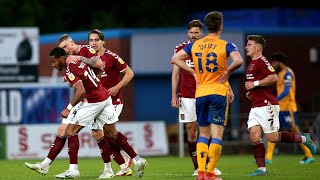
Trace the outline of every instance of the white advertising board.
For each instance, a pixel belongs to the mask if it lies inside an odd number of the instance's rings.
[[[38,27],[1,27],[0,30],[0,82],[37,82],[38,80],[39,49],[39,31]]]
[[[44,125],[10,125],[6,127],[6,135],[7,159],[41,159],[46,157],[55,138],[57,129],[60,124],[51,124],[47,125],[43,124]],[[149,156],[168,155],[168,149],[167,134],[165,128],[165,123],[161,121],[155,121],[153,122],[121,122],[117,123],[117,129],[125,135],[128,139],[128,141],[139,155],[144,156]],[[101,157],[96,141],[92,138],[90,130],[86,127],[80,131],[79,135],[80,147],[78,157]],[[68,158],[67,147],[67,143],[57,158]]]

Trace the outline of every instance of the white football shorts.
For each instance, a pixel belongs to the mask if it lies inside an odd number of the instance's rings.
[[[248,119],[247,123],[248,127],[247,129],[250,131],[250,128],[256,125],[261,126],[264,133],[267,133],[278,132],[280,127],[279,120],[279,116],[280,106],[278,105],[268,105],[270,106],[266,106],[251,108]]]
[[[180,97],[179,100],[179,122],[182,123],[187,123],[197,121],[196,108],[196,99],[194,98],[186,98]]]
[[[104,124],[112,124],[118,121],[118,117],[116,116],[112,102],[111,97],[110,97],[104,101],[96,103],[89,103],[85,101],[84,102],[80,102],[79,108],[73,111],[73,113],[70,113],[67,119],[69,119],[71,125],[72,124],[78,124],[82,126],[86,126],[90,124],[93,120],[95,120],[95,124],[97,124],[102,127],[103,127]]]

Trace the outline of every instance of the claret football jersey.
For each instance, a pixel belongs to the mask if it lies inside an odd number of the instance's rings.
[[[72,87],[76,82],[81,81],[82,81],[84,87],[86,92],[84,98],[86,98],[89,103],[92,103],[101,102],[105,100],[110,96],[107,90],[101,85],[100,81],[96,76],[92,69],[88,66],[82,62],[76,61],[77,62],[73,62],[69,63],[67,67],[65,76]]]

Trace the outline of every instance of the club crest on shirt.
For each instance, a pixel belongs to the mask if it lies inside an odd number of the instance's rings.
[[[122,58],[118,58],[118,60],[120,64],[124,64],[124,60],[123,62]]]
[[[70,73],[68,76],[68,77],[71,81],[75,80],[75,75],[74,77],[73,73]]]
[[[93,48],[89,48],[90,53],[95,54],[96,52]]]
[[[252,64],[249,66],[249,70],[252,71],[254,67],[254,64]]]
[[[268,69],[272,72],[275,72],[275,69],[272,67],[274,66],[268,65]]]

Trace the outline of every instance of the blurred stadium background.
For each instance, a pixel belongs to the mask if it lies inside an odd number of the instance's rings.
[[[258,7],[251,2],[243,1],[227,6],[222,3],[214,3],[204,6],[202,0],[193,4],[189,1],[183,3],[176,1],[167,6],[158,1],[151,3],[147,1],[134,4],[128,2],[127,7],[117,4],[113,4],[108,7],[101,6],[87,11],[86,7],[80,3],[75,4],[68,1],[62,5],[52,1],[39,1],[17,3],[12,1],[2,0],[0,8],[0,13],[3,17],[0,22],[0,159],[35,159],[45,157],[52,142],[57,128],[61,121],[60,112],[69,102],[73,90],[62,83],[62,72],[54,72],[47,58],[56,41],[62,34],[67,33],[79,44],[87,44],[87,33],[93,28],[98,28],[102,30],[107,38],[106,47],[121,56],[131,67],[135,73],[134,80],[123,89],[124,99],[124,107],[120,119],[119,129],[128,136],[130,141],[139,154],[146,156],[162,156],[166,155],[185,156],[187,147],[182,143],[186,140],[185,130],[177,122],[177,110],[171,107],[171,58],[175,46],[187,39],[186,23],[193,19],[203,20],[206,13],[213,10],[221,10],[224,14],[224,33],[222,38],[237,44],[241,54],[245,57],[244,49],[246,41],[246,34],[261,34],[267,39],[267,46],[264,55],[269,58],[273,51],[283,51],[288,55],[289,59],[288,65],[295,71],[297,80],[297,99],[300,109],[299,115],[300,127],[303,132],[310,132],[318,145],[320,136],[320,84],[318,80],[320,69],[319,57],[320,41],[320,8],[304,7],[308,3],[303,3],[300,8],[294,8],[285,1],[277,4],[272,1],[260,1],[266,5]],[[229,123],[224,136],[224,154],[247,154],[251,152],[246,125],[247,116],[250,108],[249,101],[245,98],[244,75],[248,59],[242,68],[232,75],[230,81],[235,93],[235,100],[231,106]],[[80,157],[100,157],[98,150],[87,129],[81,136]],[[292,154],[301,152],[297,145],[280,145],[276,148],[284,153]],[[78,13],[70,13],[70,8],[79,12],[85,12],[90,15],[84,17],[78,16]],[[158,12],[150,11],[158,4]],[[15,8],[19,10],[13,12],[7,10]],[[66,151],[59,157],[67,157]],[[182,6],[179,12],[173,9]],[[16,12],[15,16],[9,15]]]

